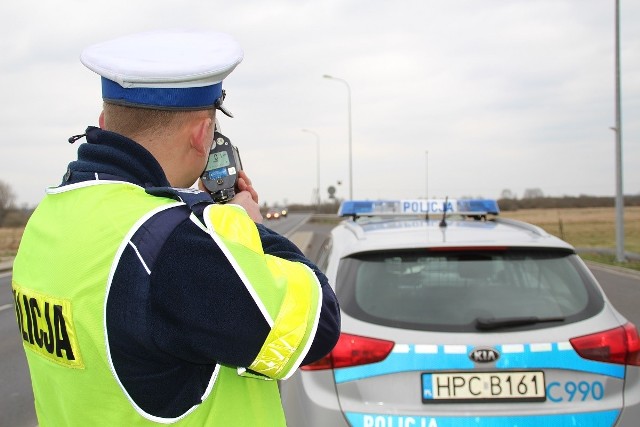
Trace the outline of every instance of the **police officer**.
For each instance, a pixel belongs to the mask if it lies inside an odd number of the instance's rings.
[[[18,322],[29,365],[39,426],[136,426],[166,424],[197,426],[279,426],[285,423],[276,380],[288,378],[298,367],[324,357],[337,342],[340,321],[337,301],[325,277],[290,241],[262,225],[258,196],[246,174],[240,173],[239,192],[229,204],[214,204],[208,192],[189,189],[203,171],[213,139],[216,110],[228,113],[223,105],[222,81],[241,61],[244,53],[230,36],[216,32],[175,30],[139,33],[91,46],[82,53],[81,62],[101,76],[104,105],[98,127],[88,127],[85,134],[70,138],[70,142],[87,137],[78,149],[78,160],[71,162],[60,186],[50,188],[28,223],[15,261],[12,285]]]

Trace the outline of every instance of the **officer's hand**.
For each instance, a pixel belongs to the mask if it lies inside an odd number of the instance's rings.
[[[259,203],[259,198],[257,192],[252,185],[251,181],[244,170],[240,170],[238,174],[238,189],[241,191],[248,191],[251,195],[252,199],[257,203]]]
[[[254,190],[253,194],[247,190],[238,192],[230,202],[230,203],[239,205],[244,208],[252,220],[257,223],[263,223],[263,218],[259,208],[258,204],[254,198],[254,193],[257,199],[257,195]]]

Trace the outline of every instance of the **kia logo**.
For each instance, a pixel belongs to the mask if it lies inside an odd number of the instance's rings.
[[[469,355],[469,358],[473,361],[477,363],[491,363],[497,361],[501,355],[497,351],[491,348],[477,348],[473,349]]]

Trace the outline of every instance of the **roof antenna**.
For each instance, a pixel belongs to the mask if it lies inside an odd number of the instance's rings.
[[[440,227],[447,227],[446,219],[445,221],[446,216],[448,201],[448,196],[446,196],[443,208],[443,215],[441,220],[439,224]]]

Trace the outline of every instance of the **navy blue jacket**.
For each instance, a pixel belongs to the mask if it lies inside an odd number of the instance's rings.
[[[125,249],[114,275],[106,306],[107,333],[114,366],[121,382],[135,403],[150,414],[171,417],[200,402],[216,364],[243,367],[249,366],[257,355],[270,330],[268,325],[251,296],[216,243],[189,219],[192,211],[187,205],[163,211],[149,219],[132,238],[138,253],[130,246]],[[161,166],[145,148],[133,141],[118,134],[89,127],[86,134],[87,142],[79,146],[77,160],[70,163],[62,185],[97,179],[114,179],[129,182],[146,188],[170,186]],[[340,328],[340,319],[338,303],[325,275],[289,240],[261,224],[256,224],[265,253],[307,265],[314,271],[322,287],[322,304],[318,330],[309,351],[302,364],[308,364],[326,355],[336,344]],[[207,194],[206,203],[213,203]]]

